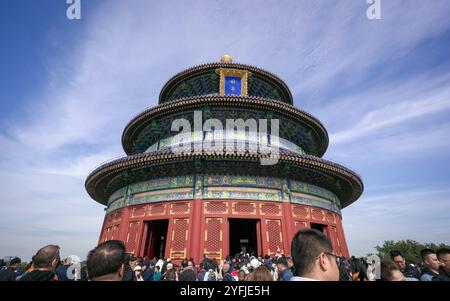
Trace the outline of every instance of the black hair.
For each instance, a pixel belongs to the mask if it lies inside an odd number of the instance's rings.
[[[287,258],[283,256],[281,257],[277,260],[277,264],[281,264],[285,266],[286,268],[288,265]]]
[[[19,257],[15,257],[10,261],[9,265],[11,266],[15,264],[19,264],[21,263],[21,259]]]
[[[183,268],[186,268],[188,265],[188,260],[186,259],[184,259],[181,264]]]
[[[87,260],[87,264],[88,274],[91,279],[113,273],[118,272],[121,267],[125,262],[126,252],[125,246],[122,241],[118,240],[109,240],[99,245],[88,253]]]
[[[316,258],[323,252],[332,252],[333,250],[331,242],[323,233],[318,231],[314,229],[302,229],[296,233],[292,241],[291,248],[291,254],[293,261],[296,273],[298,276],[302,276],[312,271]]]
[[[422,260],[425,260],[426,256],[431,254],[435,254],[437,253],[433,250],[429,248],[424,248],[426,249],[422,249],[420,253]]]
[[[394,257],[401,256],[403,258],[404,258],[402,254],[399,250],[394,250],[390,252],[390,256],[393,261]]]
[[[441,248],[436,251],[436,254],[439,260],[441,260],[442,257],[448,254],[450,254],[450,248]]]

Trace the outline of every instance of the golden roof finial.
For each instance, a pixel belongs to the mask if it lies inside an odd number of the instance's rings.
[[[232,61],[233,61],[231,56],[227,54],[226,54],[222,56],[221,59],[220,58],[221,63],[232,63]]]

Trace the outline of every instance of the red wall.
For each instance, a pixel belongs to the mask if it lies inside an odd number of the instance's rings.
[[[341,222],[341,218],[337,213],[319,208],[282,202],[234,200],[208,200],[194,199],[196,200],[153,203],[123,208],[108,214],[105,218],[99,242],[114,239],[124,240],[127,250],[137,256],[144,256],[145,240],[147,231],[145,221],[164,219],[169,219],[165,256],[176,260],[191,256],[198,263],[205,253],[211,258],[223,259],[229,252],[228,230],[228,218],[260,219],[260,224],[258,242],[260,255],[277,253],[277,246],[281,248],[284,254],[290,254],[290,248],[291,240],[297,230],[304,228],[310,228],[311,223],[322,224],[326,226],[324,232],[331,240],[336,254],[348,257],[349,254]]]

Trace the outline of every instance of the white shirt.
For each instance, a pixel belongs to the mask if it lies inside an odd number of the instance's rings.
[[[319,280],[303,277],[302,277],[295,276],[291,278],[290,281],[317,281]]]

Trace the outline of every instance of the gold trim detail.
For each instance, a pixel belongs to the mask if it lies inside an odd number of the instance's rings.
[[[220,77],[219,84],[219,91],[220,95],[224,96],[225,94],[225,76],[229,76],[240,77],[241,79],[241,96],[247,96],[248,94],[248,78],[251,74],[252,73],[246,70],[235,69],[225,68],[220,68],[216,69],[216,71],[217,75],[218,73]]]

